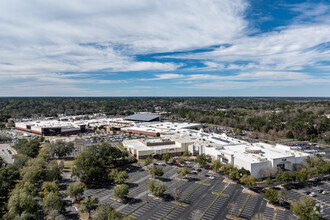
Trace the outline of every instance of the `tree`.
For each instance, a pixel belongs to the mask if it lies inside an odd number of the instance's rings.
[[[44,212],[48,214],[50,211],[54,210],[61,211],[63,208],[63,202],[59,196],[59,193],[57,192],[49,192],[49,193],[45,195],[42,201],[42,204]]]
[[[288,131],[286,135],[286,138],[290,139],[294,139],[294,135],[292,131]]]
[[[179,173],[183,176],[185,176],[191,173],[191,170],[187,167],[183,167],[180,171]]]
[[[273,189],[266,189],[266,191],[264,195],[262,196],[270,202],[273,203],[273,204],[277,202],[277,191]]]
[[[98,207],[98,201],[93,195],[92,197],[88,196],[89,197],[85,197],[81,202],[81,205],[80,212],[84,213],[88,213],[88,218],[90,218],[90,213]]]
[[[60,189],[55,182],[44,182],[41,188],[42,191],[39,194],[41,198],[42,196],[42,198],[46,196],[51,192],[55,193],[59,193]]]
[[[205,167],[208,162],[209,164],[212,160],[210,155],[207,155],[203,153],[204,154],[198,155],[196,157],[195,162],[199,164],[200,166]]]
[[[161,182],[157,181],[152,181],[154,180],[150,181],[149,180],[148,186],[148,190],[149,190],[155,195],[159,197],[162,197],[167,188],[165,184],[164,186]]]
[[[108,216],[110,215],[111,211],[112,211],[115,209],[108,204],[103,204],[99,206],[98,206],[93,214],[93,220],[108,220]]]
[[[253,186],[257,184],[256,183],[255,177],[250,175],[245,174],[240,178],[240,182],[249,186]]]
[[[153,176],[155,176],[160,177],[164,175],[163,169],[162,169],[159,167],[153,167],[153,168],[149,170],[149,173]]]
[[[45,219],[48,220],[65,220],[65,217],[57,210],[50,210],[47,215]]]
[[[127,157],[128,155],[127,151],[122,151],[108,143],[101,143],[103,144],[95,145],[92,146],[87,150],[93,153],[103,160],[104,164],[108,166],[112,165],[116,165],[117,161],[121,158],[123,159]]]
[[[216,172],[218,172],[219,171],[221,167],[221,162],[220,164],[219,160],[214,160],[212,164],[212,169]]]
[[[66,194],[72,198],[74,198],[74,202],[75,200],[76,202],[78,197],[83,195],[85,186],[84,184],[80,182],[75,182],[77,183],[72,183],[68,186],[66,190]]]
[[[283,204],[286,200],[285,195],[284,197],[284,193],[281,189],[281,191],[278,191],[277,194],[277,198],[276,199],[280,206],[284,205]]]
[[[129,186],[125,184],[120,184],[122,185],[117,185],[114,189],[114,194],[116,197],[123,198],[128,195],[129,191]]]
[[[240,177],[240,175],[237,168],[233,168],[230,172],[229,174],[229,178],[233,179],[234,180],[238,180]]]
[[[83,151],[78,154],[78,155],[73,162],[73,164],[72,175],[80,178],[82,182],[87,183],[85,184],[90,184],[103,178],[105,172],[105,168],[104,161],[94,153],[90,151]]]
[[[145,160],[144,166],[149,166],[153,161],[154,160],[150,157],[147,157]]]
[[[243,167],[239,169],[238,172],[241,177],[244,175],[250,175],[251,174],[249,170],[247,170]]]
[[[19,172],[15,166],[13,165],[7,165],[9,166],[0,168],[0,207],[4,207],[4,203],[7,201],[9,194],[9,193],[13,188],[15,186],[15,182],[19,179]]]
[[[265,181],[265,184],[268,185],[272,185],[273,183],[273,182],[269,176]]]
[[[177,200],[181,197],[182,193],[182,191],[178,188],[177,188],[171,193],[173,194],[171,194],[174,199]]]
[[[185,165],[185,162],[183,158],[181,157],[179,157],[177,161],[179,164],[184,165]]]
[[[234,167],[230,164],[224,164],[226,165],[222,166],[222,171],[223,169],[224,174],[229,174]]]
[[[50,159],[50,152],[48,147],[42,147],[39,152],[38,157],[40,157],[46,160]]]
[[[162,156],[162,160],[167,164],[171,157],[169,153],[167,153]]]
[[[28,155],[22,154],[17,154],[13,156],[14,160],[14,165],[18,168],[22,168],[29,159],[31,157],[26,156]]]
[[[45,174],[45,169],[39,166],[25,166],[21,171],[22,180],[23,182],[27,182],[36,183],[44,178]]]
[[[18,152],[18,153],[26,155],[29,157],[36,157],[38,154],[40,147],[40,140],[39,138],[28,141],[27,139],[20,139],[18,143],[14,145],[14,147]]]
[[[298,200],[296,200],[292,203],[291,204],[290,209],[292,212],[298,216],[303,220],[315,219],[316,220],[320,219],[324,219],[320,214],[318,206],[315,206],[315,202],[313,199],[306,196],[307,197],[302,197]]]
[[[12,192],[7,205],[8,209],[8,218],[12,218],[16,216],[20,216],[24,213],[35,213],[36,209],[36,203],[33,197],[33,194],[23,188],[22,189],[16,188],[12,191]]]
[[[123,184],[128,178],[129,177],[126,171],[119,171],[116,169],[112,169],[108,176],[110,180],[114,181],[117,184]]]
[[[61,166],[55,161],[50,161],[46,168],[46,180],[50,181],[54,181],[59,180],[63,177],[61,177],[62,170]]]
[[[56,140],[58,141],[48,144],[49,151],[51,156],[53,157],[58,156],[56,157],[61,158],[70,154],[74,149],[74,144],[71,142],[65,142],[60,140]]]
[[[186,160],[188,160],[188,158],[192,156],[192,153],[188,152],[190,151],[186,151],[183,153],[183,157],[186,157]]]

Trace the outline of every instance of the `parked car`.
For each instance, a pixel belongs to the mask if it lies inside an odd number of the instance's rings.
[[[213,176],[208,177],[212,180],[214,180],[216,178]]]
[[[313,192],[309,194],[310,196],[315,197],[316,196],[315,192]]]

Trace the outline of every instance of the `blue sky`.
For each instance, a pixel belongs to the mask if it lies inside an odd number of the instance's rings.
[[[98,0],[93,1],[83,0],[32,0],[28,1],[12,0],[1,0],[0,8],[0,96],[325,96],[330,97],[330,1],[310,1],[222,0],[122,0],[118,1]]]

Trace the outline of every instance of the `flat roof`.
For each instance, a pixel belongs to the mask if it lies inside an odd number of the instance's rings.
[[[132,139],[134,140],[124,140],[123,142],[127,147],[140,151],[147,151],[158,150],[169,149],[180,148],[180,147],[174,144],[163,145],[153,146],[148,146],[142,143],[137,139]]]
[[[126,120],[141,121],[151,121],[160,117],[160,115],[156,114],[133,114],[135,115],[131,115],[123,118]]]

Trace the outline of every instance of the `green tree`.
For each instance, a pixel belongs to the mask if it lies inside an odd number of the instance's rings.
[[[39,194],[42,198],[46,196],[51,192],[55,193],[59,193],[60,189],[57,185],[56,182],[52,181],[54,182],[45,182],[42,184],[41,191]]]
[[[240,178],[240,182],[244,184],[249,186],[253,186],[256,185],[256,181],[254,177],[254,176],[249,175],[245,174]]]
[[[233,180],[238,180],[240,177],[240,175],[237,168],[233,168],[230,172],[229,174],[229,178],[231,178]]]
[[[16,216],[20,216],[24,213],[35,213],[36,209],[36,203],[33,197],[33,194],[23,188],[21,189],[15,188],[11,193],[8,203],[7,208],[8,206],[8,213],[7,213],[9,218],[13,218]]]
[[[78,154],[78,155],[73,162],[72,175],[75,176],[79,177],[81,181],[87,184],[90,184],[103,178],[105,172],[105,168],[104,161],[94,153],[90,151],[83,151]]]
[[[150,157],[148,157],[145,159],[144,166],[149,166],[153,161],[154,160]]]
[[[46,180],[50,181],[54,181],[59,180],[63,177],[61,177],[62,170],[61,166],[55,161],[50,161],[46,168]]]
[[[219,160],[214,160],[211,166],[214,171],[217,172],[220,170],[221,166],[221,164]]]
[[[281,207],[286,200],[287,200],[285,196],[283,191],[281,190],[277,192],[277,198],[276,199],[277,201],[280,205]]]
[[[268,185],[272,185],[273,183],[273,182],[269,176],[265,181],[265,184]]]
[[[48,147],[42,147],[39,152],[38,157],[40,157],[46,160],[50,159],[50,152]]]
[[[181,157],[179,157],[177,161],[179,164],[184,165],[186,164],[183,158]]]
[[[183,176],[185,176],[191,173],[191,171],[188,167],[184,167],[178,172]]]
[[[129,191],[129,186],[125,184],[119,184],[121,185],[117,185],[114,189],[114,196],[121,198],[123,198],[128,195]]]
[[[16,182],[19,178],[19,172],[15,166],[13,165],[7,165],[9,166],[0,168],[0,207],[4,207],[4,203],[6,203],[8,199],[9,193],[14,187]]]
[[[44,212],[48,214],[50,211],[54,210],[61,211],[63,208],[63,202],[60,197],[58,192],[49,192],[49,193],[45,195],[42,201],[42,204]]]
[[[291,204],[290,210],[295,214],[301,218],[303,220],[308,220],[312,219],[319,220],[324,219],[320,214],[319,209],[316,205],[315,207],[315,202],[313,199],[306,196],[307,197],[302,197],[298,200],[296,200],[292,203]]]
[[[158,181],[152,181],[154,180],[150,181],[149,180],[148,186],[148,190],[149,190],[155,195],[159,197],[162,197],[167,188],[166,185],[165,185]]]
[[[108,220],[108,216],[109,216],[112,210],[114,210],[114,208],[110,206],[112,205],[107,204],[103,204],[99,206],[98,206],[94,212],[93,215],[93,220]]]
[[[239,169],[238,172],[241,177],[244,175],[250,175],[251,174],[249,170],[247,170],[243,167]]]
[[[23,182],[27,182],[36,183],[41,180],[44,179],[45,175],[45,169],[39,166],[26,166],[28,167],[24,167],[21,171],[22,180]]]
[[[192,153],[188,152],[190,151],[186,151],[183,153],[183,157],[186,157],[186,160],[188,160],[188,158],[192,156]]]
[[[163,169],[162,169],[159,167],[154,167],[150,169],[149,172],[152,176],[155,176],[160,177],[164,175]]]
[[[119,171],[116,169],[112,169],[108,176],[110,180],[112,180],[114,183],[119,184],[123,184],[129,177],[126,171]]]
[[[18,153],[26,155],[29,157],[36,157],[38,154],[40,147],[40,140],[39,138],[28,141],[27,139],[20,139],[18,143],[14,145],[14,147],[18,152]]]
[[[81,205],[80,212],[84,213],[88,213],[88,218],[90,218],[90,213],[98,207],[98,201],[93,195],[92,197],[88,196],[89,197],[85,197],[81,202]]]
[[[67,187],[66,192],[66,194],[72,198],[74,198],[74,201],[77,201],[77,198],[83,195],[85,186],[83,183],[79,182],[74,182],[76,183],[72,183]]]
[[[53,142],[47,145],[47,146],[49,149],[50,155],[53,157],[58,156],[56,157],[61,158],[70,154],[74,149],[74,144],[71,142],[66,142],[59,140],[55,141],[57,142]]]
[[[286,135],[286,138],[290,139],[294,139],[294,135],[292,131],[288,131]]]
[[[204,154],[198,155],[196,157],[195,162],[199,164],[200,166],[205,167],[209,162],[210,164],[212,160],[210,155],[207,155],[203,153]]]
[[[273,189],[266,189],[266,191],[264,195],[262,196],[270,202],[274,204],[277,202],[277,191]]]
[[[28,155],[22,154],[17,154],[13,156],[14,160],[14,165],[18,168],[22,168],[26,163],[29,159],[31,157],[26,156]]]
[[[171,157],[169,153],[167,153],[162,156],[162,160],[167,164]]]

